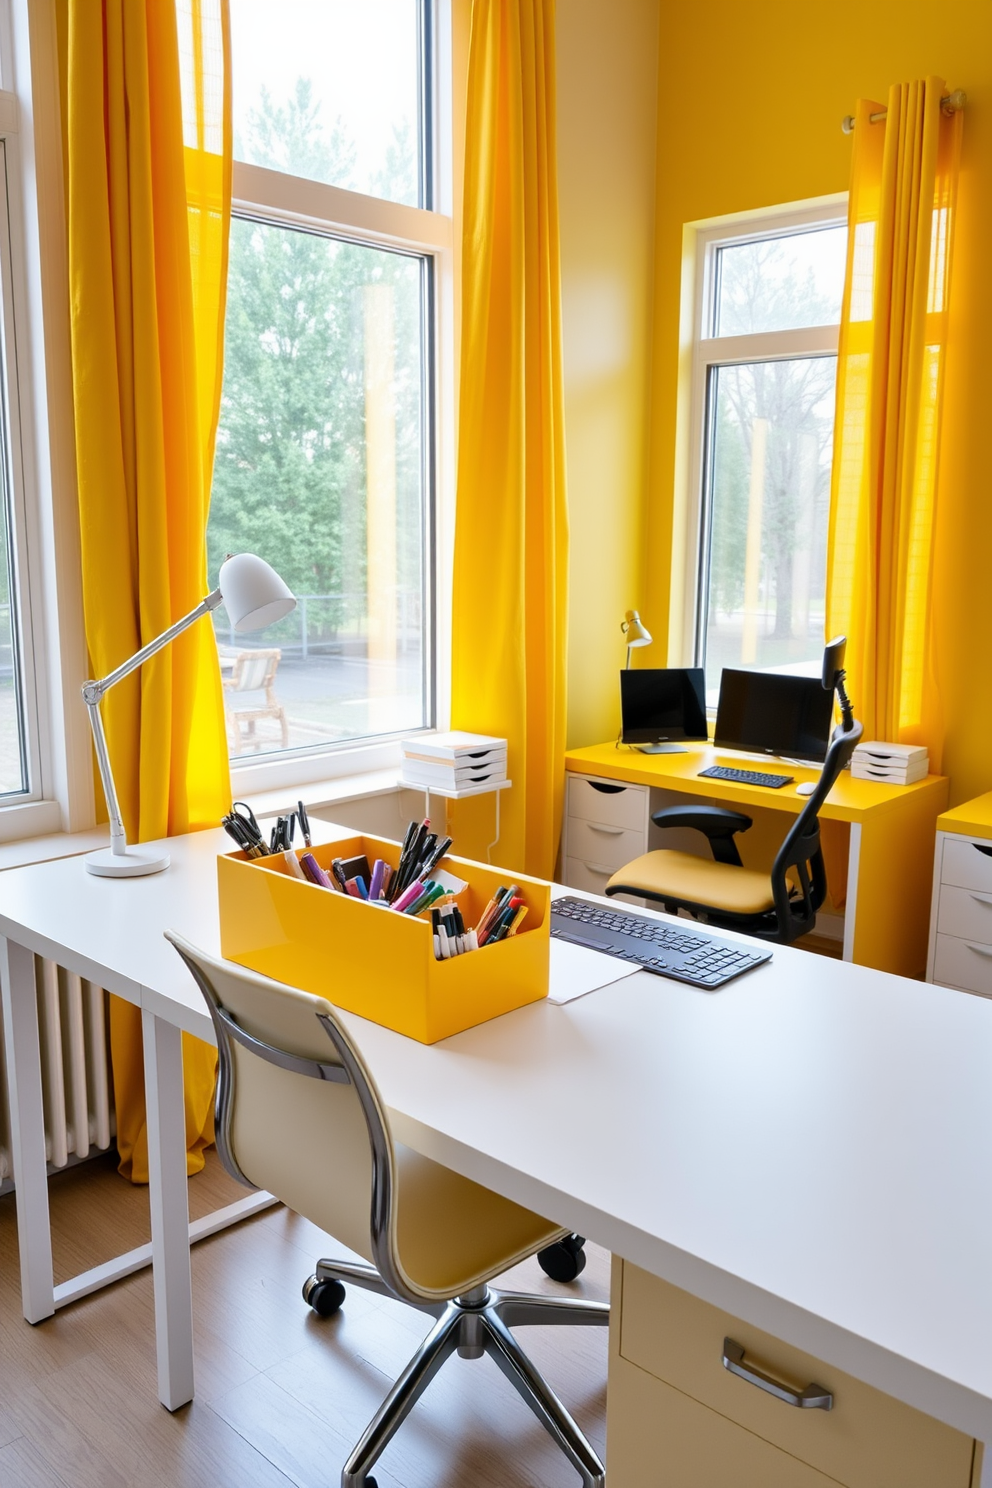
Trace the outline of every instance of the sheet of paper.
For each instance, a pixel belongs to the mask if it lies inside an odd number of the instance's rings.
[[[550,970],[549,1001],[560,1004],[573,1000],[599,988],[616,982],[634,973],[639,967],[628,965],[614,957],[560,940],[552,939],[550,945]]]

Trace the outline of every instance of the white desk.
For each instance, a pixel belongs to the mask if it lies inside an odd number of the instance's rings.
[[[426,1154],[582,1233],[641,1267],[984,1441],[992,1441],[992,1003],[783,948],[772,963],[713,995],[638,973],[566,1006],[536,1004],[429,1048],[347,1016],[382,1089],[397,1136]],[[33,983],[28,989],[26,949],[44,953],[112,989],[139,987],[146,1029],[161,1394],[173,1408],[192,1395],[189,1276],[178,1029],[209,1038],[210,1023],[189,977],[161,933],[172,926],[215,954],[218,942],[214,857],[227,839],[210,831],[169,842],[174,867],[159,877],[117,882],[86,876],[78,859],[16,869],[4,875],[0,933],[8,937],[2,961],[10,1085],[21,1108],[14,1149],[26,1312],[47,1260],[47,1199],[40,1144]]]

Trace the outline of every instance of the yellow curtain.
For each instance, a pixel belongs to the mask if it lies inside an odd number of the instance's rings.
[[[554,869],[560,827],[565,726],[565,623],[567,540],[562,389],[557,181],[556,177],[554,0],[474,0],[470,43],[465,164],[458,478],[453,587],[452,726],[507,737],[512,788],[504,798],[499,861],[547,877]]]
[[[231,175],[229,35],[225,0],[69,0],[66,134],[72,355],[85,629],[93,676],[104,675],[193,607],[207,591],[205,532],[220,393]],[[103,706],[108,743],[125,824],[130,840],[147,840],[215,824],[231,802],[221,686],[212,629],[208,617],[108,694]],[[139,1012],[111,998],[111,1038],[121,1171],[135,1182],[148,1181]],[[216,1061],[214,1049],[188,1037],[184,1043],[189,1172],[203,1168],[203,1148],[213,1140],[211,1104]],[[122,912],[126,914],[127,882],[121,882]]]
[[[847,268],[840,336],[827,576],[827,634],[847,633],[849,686],[868,738],[929,745],[932,768],[939,769],[942,741],[939,701],[930,660],[930,611],[941,394],[946,335],[948,289],[962,115],[942,113],[943,81],[930,78],[891,87],[885,120],[871,121],[885,106],[866,100],[859,101],[854,132]]]

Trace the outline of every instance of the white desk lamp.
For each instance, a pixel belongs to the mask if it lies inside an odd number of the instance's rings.
[[[625,635],[627,648],[626,666],[629,670],[631,663],[631,650],[636,647],[641,647],[651,644],[653,639],[650,633],[642,623],[637,610],[628,610],[621,625],[621,631]]]
[[[150,875],[170,867],[169,855],[153,849],[128,846],[108,754],[99,704],[106,692],[200,619],[224,604],[235,632],[261,630],[292,611],[297,601],[283,581],[267,562],[252,554],[230,556],[219,569],[218,587],[190,612],[103,679],[86,681],[81,692],[88,709],[102,784],[109,813],[111,847],[86,856],[86,871],[100,876],[121,877]]]

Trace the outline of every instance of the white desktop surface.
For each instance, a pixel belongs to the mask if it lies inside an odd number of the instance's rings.
[[[987,1442],[992,1440],[992,1001],[779,947],[772,961],[714,994],[638,972],[562,1007],[540,1002],[430,1047],[344,1014],[382,1089],[396,1136],[419,1150],[570,1227],[667,1280]],[[15,869],[0,878],[0,933],[121,993],[166,1023],[212,1038],[200,995],[161,931],[174,927],[210,952],[219,953],[215,857],[230,845],[223,833],[212,831],[170,840],[173,868],[151,878],[114,881],[87,875],[80,857]]]

